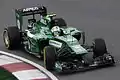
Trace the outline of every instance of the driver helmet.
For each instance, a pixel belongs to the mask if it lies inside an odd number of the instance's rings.
[[[54,26],[51,30],[55,37],[56,36],[60,36],[60,33],[61,31],[59,26]]]

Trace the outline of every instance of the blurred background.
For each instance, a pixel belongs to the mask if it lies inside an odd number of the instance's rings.
[[[68,25],[71,26],[75,27],[86,32],[86,42],[91,45],[91,41],[95,38],[99,38],[100,37],[105,39],[109,52],[111,52],[115,57],[117,61],[120,59],[120,0],[0,0],[0,31],[2,35],[3,28],[8,26],[15,25],[15,18],[14,9],[21,8],[37,6],[43,5],[47,7],[49,13],[56,13],[57,15],[57,17],[61,17],[65,19]],[[120,71],[118,70],[119,68],[118,66],[116,69],[111,72],[109,69],[107,69],[108,73],[104,71],[100,73],[96,73],[97,71],[90,74],[89,73],[83,76],[83,75],[80,74],[71,76],[70,77],[68,76],[61,77],[60,76],[61,80],[80,80],[80,77],[82,78],[81,80],[87,80],[89,77],[89,80],[96,80],[94,79],[101,80],[113,80],[113,78],[117,78],[114,80],[118,80]],[[3,49],[4,49],[2,38],[0,40],[0,48]],[[97,76],[93,76],[93,74],[95,75]],[[85,76],[88,76],[88,78],[86,77]],[[58,76],[57,73],[56,75]],[[108,76],[110,77],[107,77]]]

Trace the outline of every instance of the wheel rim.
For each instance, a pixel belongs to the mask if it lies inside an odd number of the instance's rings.
[[[5,30],[3,35],[4,41],[6,47],[9,48],[10,44],[9,38],[7,30]]]

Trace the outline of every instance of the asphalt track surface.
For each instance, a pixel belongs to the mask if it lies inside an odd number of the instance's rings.
[[[61,75],[54,72],[53,73],[61,80],[120,80],[120,67],[119,63],[120,57],[120,16],[120,1],[118,0],[0,0],[0,32],[2,36],[2,32],[4,28],[5,27],[9,25],[15,25],[15,21],[14,10],[12,10],[16,8],[29,7],[33,6],[42,5],[40,4],[47,6],[49,12],[56,12],[58,17],[63,17],[70,26],[73,26],[77,28],[86,32],[86,36],[88,44],[90,44],[92,40],[92,39],[100,37],[104,38],[106,42],[109,52],[111,52],[112,55],[114,55],[117,62],[116,66],[114,67],[110,67],[99,69],[83,72],[76,73],[72,74]],[[43,65],[43,61],[42,61],[38,59],[32,55],[30,55],[19,50],[15,51],[10,51],[6,49],[5,48],[3,42],[2,37],[1,35],[0,41],[0,50],[11,52],[14,54],[24,57],[39,64]]]

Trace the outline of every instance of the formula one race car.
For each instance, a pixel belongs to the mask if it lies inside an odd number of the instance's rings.
[[[3,37],[5,45],[7,49],[15,49],[20,46],[22,45],[23,47],[28,53],[36,55],[37,57],[41,57],[44,59],[44,63],[45,67],[49,70],[55,69],[59,72],[74,71],[84,70],[83,69],[95,68],[100,66],[113,65],[115,64],[113,56],[108,53],[105,42],[102,38],[98,38],[93,40],[93,45],[90,46],[85,44],[85,33],[82,31],[80,31],[75,28],[67,26],[67,25],[64,19],[62,18],[55,18],[56,14],[48,14],[47,11],[46,7],[42,6],[40,7],[34,7],[30,8],[16,9],[15,11],[16,17],[16,21],[17,25],[15,26],[5,28],[3,33]],[[29,16],[27,15],[31,15],[34,16],[30,19],[28,19],[28,24],[26,29],[22,29],[26,26],[23,26],[23,16]],[[35,15],[37,14],[41,15],[38,17],[40,18],[37,22]],[[87,55],[92,55],[92,57],[91,57]]]

